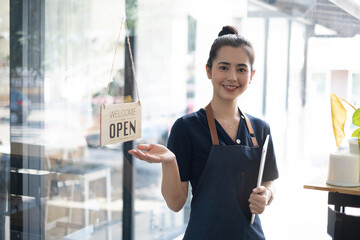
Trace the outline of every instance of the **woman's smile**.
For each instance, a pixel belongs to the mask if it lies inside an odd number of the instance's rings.
[[[222,84],[222,85],[227,92],[235,92],[239,87],[240,86],[232,85],[228,85]]]

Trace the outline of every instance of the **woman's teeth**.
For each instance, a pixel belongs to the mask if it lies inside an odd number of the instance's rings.
[[[234,86],[228,86],[224,85],[225,88],[230,89],[236,89],[238,87]]]

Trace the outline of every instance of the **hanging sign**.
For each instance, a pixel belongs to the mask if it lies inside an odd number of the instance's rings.
[[[116,46],[113,61],[112,67],[111,68],[108,86],[106,92],[107,95],[104,103],[101,107],[100,122],[100,145],[103,146],[108,144],[112,144],[129,141],[136,139],[141,138],[141,107],[139,94],[136,80],[135,76],[135,72],[134,61],[130,45],[130,40],[128,31],[126,27],[126,20],[125,22],[127,43],[129,50],[130,60],[131,58],[132,71],[137,94],[138,98],[137,102],[124,103],[116,104],[111,104],[107,105],[105,104],[109,91],[110,81],[112,74],[118,43]],[[118,42],[120,42],[120,35],[123,23],[124,23],[124,17],[122,20],[118,37]]]
[[[100,143],[101,146],[122,142],[130,141],[136,139],[141,138],[141,106],[140,102],[133,102],[129,103],[114,104],[106,105],[102,105],[101,110],[101,120]]]

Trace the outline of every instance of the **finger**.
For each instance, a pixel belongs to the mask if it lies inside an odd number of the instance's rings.
[[[132,149],[128,151],[129,154],[134,155],[136,152],[136,150]]]
[[[257,187],[252,190],[254,192],[252,193],[257,193],[257,194],[261,193],[265,193],[266,192],[266,188],[264,186],[261,186]]]
[[[137,144],[137,149],[143,151],[147,151],[151,149],[151,144],[139,144],[138,146]]]
[[[135,153],[134,156],[135,157],[140,160],[145,161],[149,163],[152,163],[155,162],[151,160],[146,157],[145,157],[140,153]]]
[[[131,153],[137,158],[141,160],[148,161],[146,162],[152,163],[157,162],[161,162],[161,161],[160,157],[159,157],[155,155],[147,154],[147,153],[140,150],[131,150]]]
[[[254,205],[251,204],[249,205],[250,211],[252,214],[258,214],[256,210]]]
[[[142,156],[136,151],[134,151],[132,155],[138,159],[143,160]]]
[[[251,204],[249,205],[251,213],[256,214],[260,214],[264,212],[264,208],[256,206],[256,205]]]
[[[132,149],[127,152],[132,155],[133,155],[138,158],[141,156],[142,152],[142,151],[134,149]]]
[[[258,201],[261,201],[261,199],[265,198],[265,193],[264,195],[261,191],[261,193],[252,193],[250,194],[250,198],[255,199]]]
[[[260,202],[256,200],[252,199],[251,198],[249,202],[249,206],[252,211],[253,212],[258,214],[263,212],[265,209],[265,205],[266,207],[265,201],[262,201]]]
[[[264,205],[266,205],[264,201],[258,201],[251,199],[249,202],[249,204],[253,205],[259,208],[262,208],[266,206]]]
[[[265,203],[266,201],[266,195],[264,194],[252,194],[254,195],[250,195],[250,198],[256,201],[261,203]]]
[[[137,150],[136,153],[138,157],[139,155],[139,159],[146,160],[148,160],[148,155],[143,152],[144,151]]]
[[[266,203],[266,199],[265,195],[256,194],[252,193],[254,194],[251,194],[249,200],[248,199],[249,203],[250,203],[257,206],[265,207]]]

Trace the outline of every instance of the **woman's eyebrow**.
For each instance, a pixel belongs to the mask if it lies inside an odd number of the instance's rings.
[[[248,67],[246,68],[250,67],[248,65],[244,63],[241,63],[236,65],[238,67]],[[232,65],[230,63],[226,62],[220,62],[217,64],[230,65]]]
[[[232,65],[230,63],[226,62],[220,62],[217,64],[230,65]]]
[[[239,64],[236,65],[239,67],[247,67],[248,69],[249,66],[247,64],[243,63]]]

